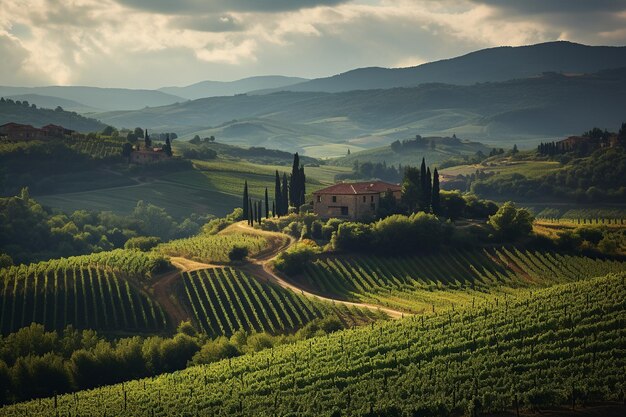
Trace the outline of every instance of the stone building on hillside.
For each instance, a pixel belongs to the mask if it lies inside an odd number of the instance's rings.
[[[71,136],[76,132],[58,125],[49,124],[41,128],[37,128],[30,125],[15,123],[11,122],[0,126],[0,136],[12,141],[17,141],[40,140],[72,137]]]
[[[151,148],[145,149],[133,150],[130,154],[130,163],[139,164],[147,164],[159,162],[170,158],[161,148]]]
[[[313,193],[313,204],[314,212],[322,218],[337,218],[353,220],[369,219],[375,216],[380,204],[380,200],[387,192],[391,192],[398,201],[401,197],[401,185],[378,181],[372,182],[340,183],[317,191]]]

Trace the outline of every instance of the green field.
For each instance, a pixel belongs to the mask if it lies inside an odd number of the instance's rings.
[[[580,404],[621,399],[624,387],[623,371],[625,365],[623,324],[626,293],[625,276],[621,274],[558,285],[548,289],[529,291],[497,302],[489,302],[440,314],[413,317],[344,331],[203,366],[197,366],[175,373],[4,407],[0,413],[5,416],[79,415],[83,416],[128,415],[138,416],[247,415],[388,415],[451,415],[488,413],[520,407],[537,409],[564,404]]]
[[[561,167],[560,163],[556,161],[539,161],[535,160],[521,161],[515,161],[503,160],[496,163],[487,165],[477,164],[456,166],[440,170],[441,174],[453,176],[460,175],[468,175],[475,174],[477,170],[487,173],[493,172],[500,175],[507,175],[520,174],[530,178],[538,178],[550,172],[559,170]]]
[[[230,213],[236,207],[241,206],[241,196],[244,181],[248,180],[251,198],[263,198],[264,189],[268,187],[272,199],[275,180],[274,175],[276,169],[289,175],[291,167],[284,166],[262,165],[245,162],[218,159],[214,161],[194,161],[195,169],[173,173],[151,180],[145,180],[138,184],[108,188],[102,188],[86,191],[37,196],[37,200],[43,204],[69,212],[81,209],[106,211],[107,210],[129,215],[139,200],[165,208],[168,213],[178,218],[189,216],[191,213],[210,214],[220,217]],[[307,193],[333,183],[335,174],[349,171],[345,168],[326,166],[305,168],[307,179]]]
[[[292,278],[316,293],[331,294],[350,300],[366,302],[415,313],[423,313],[430,310],[447,309],[497,295],[514,293],[517,288],[540,287],[577,280],[581,276],[597,276],[626,269],[621,261],[594,259],[588,257],[521,251],[514,248],[502,248],[479,251],[450,251],[445,254],[399,257],[358,256],[354,257],[340,256],[323,257],[306,265],[301,276]]]

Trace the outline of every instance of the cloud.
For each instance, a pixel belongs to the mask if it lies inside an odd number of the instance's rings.
[[[296,10],[321,6],[330,6],[340,4],[347,0],[225,0],[180,0],[176,1],[168,0],[117,0],[122,4],[137,9],[166,14],[171,14],[178,15],[182,14],[203,13],[244,12],[275,12]]]
[[[463,54],[474,50],[503,44],[520,45],[562,39],[584,43],[618,45],[626,43],[626,1],[538,0],[519,1],[507,0],[267,0],[180,0],[1,0],[0,5],[0,54],[10,62],[0,69],[3,83],[30,85],[44,83],[154,88],[164,85],[184,85],[207,79],[226,80],[261,74],[279,74],[312,77],[326,76],[364,66],[407,66]]]
[[[175,17],[170,20],[170,24],[173,28],[194,30],[205,32],[231,32],[244,30],[246,27],[238,18],[231,14],[216,14],[212,15],[192,16],[179,16]]]

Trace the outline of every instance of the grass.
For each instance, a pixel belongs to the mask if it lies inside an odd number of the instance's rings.
[[[474,174],[477,169],[486,173],[494,172],[500,175],[506,175],[521,174],[528,178],[538,178],[550,172],[559,170],[560,166],[559,162],[553,161],[535,161],[531,160],[525,161],[511,161],[507,159],[497,162],[492,166],[486,166],[474,164],[468,165],[462,165],[443,169],[440,171],[442,174],[454,176],[459,175],[467,175]]]
[[[116,177],[112,178],[114,186],[109,188],[100,188],[76,192],[52,194],[36,197],[42,204],[69,212],[79,209],[109,211],[125,214],[131,213],[138,200],[154,204],[165,209],[176,218],[186,217],[193,213],[207,213],[217,216],[224,216],[240,205],[244,181],[248,180],[251,197],[259,199],[263,197],[265,188],[268,188],[271,200],[273,196],[275,170],[289,174],[291,167],[287,166],[254,164],[249,162],[220,159],[210,161],[194,161],[194,169],[166,175],[155,180],[129,185]],[[348,171],[347,167],[321,166],[319,167],[305,167],[307,178],[307,191],[310,192],[333,183],[335,173]],[[99,188],[104,186],[104,182],[98,182]]]

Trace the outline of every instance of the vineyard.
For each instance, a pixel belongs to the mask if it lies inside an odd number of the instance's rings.
[[[66,140],[69,146],[79,152],[87,154],[96,159],[102,159],[112,157],[121,156],[122,146],[127,140],[123,138],[116,139],[112,138],[104,138],[74,137]]]
[[[1,303],[0,310],[0,327],[2,334],[7,334],[29,325],[33,322],[43,324],[47,330],[60,330],[69,325],[79,328],[116,331],[126,330],[155,332],[166,329],[167,321],[162,309],[149,298],[129,284],[119,271],[104,267],[88,266],[81,262],[82,256],[0,270],[1,279],[0,284]]]
[[[194,320],[203,331],[211,336],[225,335],[229,336],[240,329],[248,331],[268,332],[274,334],[299,328],[316,318],[331,314],[335,314],[345,319],[351,317],[367,321],[374,318],[369,310],[349,309],[342,309],[319,302],[313,302],[308,298],[269,283],[262,283],[233,268],[213,268],[184,273],[182,279],[184,302],[193,313]]]
[[[238,246],[247,248],[250,255],[254,255],[266,247],[267,243],[266,239],[262,237],[243,234],[234,234],[206,235],[201,235],[189,238],[175,240],[160,245],[155,249],[160,253],[171,256],[179,256],[201,262],[214,263],[225,263],[229,261],[228,254],[232,248]]]
[[[583,225],[609,225],[621,226],[626,225],[626,211],[622,208],[581,208],[571,209],[545,208],[538,211],[535,216],[540,222],[549,222],[562,224]]]
[[[568,404],[578,406],[597,401],[620,400],[626,387],[624,377],[626,339],[623,331],[625,323],[626,275],[624,273],[558,285],[545,289],[524,291],[518,295],[455,310],[375,324],[320,337],[170,374],[6,407],[0,413],[5,416],[46,416],[55,413],[61,416],[131,415],[136,416],[247,415],[451,415],[475,415],[516,408],[537,410],[548,406]]]
[[[531,286],[544,286],[576,280],[583,276],[597,276],[625,270],[623,263],[618,261],[594,259],[586,257],[524,251],[513,248],[502,248],[479,251],[464,251],[452,250],[445,254],[391,258],[374,256],[350,257],[323,257],[311,263],[307,264],[301,277],[297,277],[305,287],[322,294],[335,294],[351,300],[368,302],[410,312],[420,312],[440,308],[447,308],[466,303],[472,303],[495,292],[511,292],[513,288],[523,288]]]

